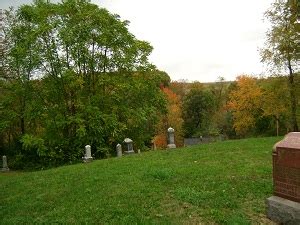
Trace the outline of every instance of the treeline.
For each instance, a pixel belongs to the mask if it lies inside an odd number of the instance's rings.
[[[227,82],[221,77],[217,82],[204,84],[198,83],[172,82],[169,87],[164,88],[168,98],[168,115],[160,122],[165,124],[164,129],[171,123],[177,130],[177,143],[179,146],[183,144],[183,138],[193,137],[222,136],[230,139],[259,136],[268,136],[283,135],[290,131],[294,131],[294,122],[291,118],[292,110],[290,97],[288,77],[282,76],[278,76],[259,79],[251,76],[242,75],[232,82]],[[296,122],[300,121],[300,116],[299,112],[300,108],[299,100],[300,92],[300,76],[296,74],[295,79],[295,91],[297,98],[297,118]],[[161,147],[165,147],[167,142],[162,128],[161,131],[156,137],[156,144]]]
[[[270,70],[270,74],[285,74],[283,77],[275,76],[265,79],[256,79],[249,76],[239,76],[236,81],[231,83],[225,82],[222,78],[216,83],[211,85],[195,83],[189,84],[175,82],[171,84],[170,89],[167,93],[169,106],[168,115],[181,115],[180,119],[172,119],[174,124],[179,131],[176,138],[180,140],[181,145],[183,137],[193,137],[223,135],[230,138],[234,138],[250,136],[284,134],[289,131],[299,131],[299,102],[300,46],[300,13],[299,1],[293,0],[277,0],[272,3],[270,8],[265,12],[264,16],[270,23],[271,27],[266,33],[266,41],[264,47],[260,49],[261,61],[265,63]],[[155,138],[156,143],[160,146],[166,146],[166,142],[161,132]],[[170,116],[160,121],[162,127],[166,127],[166,124],[171,123]]]
[[[171,80],[166,73],[158,71],[148,61],[148,56],[153,48],[146,42],[138,40],[128,31],[127,26],[128,22],[120,20],[119,16],[110,14],[108,11],[86,1],[68,0],[58,4],[54,4],[40,0],[31,5],[25,5],[16,10],[9,10],[2,15],[3,23],[1,33],[4,37],[1,47],[1,51],[0,104],[0,155],[9,155],[11,168],[23,168],[39,166],[46,167],[80,160],[84,153],[84,147],[87,143],[92,146],[93,156],[97,158],[102,158],[114,154],[116,144],[123,142],[124,138],[129,137],[134,140],[135,147],[141,149],[151,146],[151,140],[155,133],[156,125],[159,116],[166,111],[164,94],[159,90]]]

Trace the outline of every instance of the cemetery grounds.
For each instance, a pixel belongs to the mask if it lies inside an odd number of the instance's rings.
[[[71,165],[43,171],[31,172],[12,171],[0,174],[0,224],[54,224],[75,224],[79,223],[94,224],[274,224],[265,217],[265,200],[272,195],[272,146],[283,137],[271,137],[227,141],[176,149],[144,152],[120,158],[113,158],[102,160],[95,160],[91,163]]]

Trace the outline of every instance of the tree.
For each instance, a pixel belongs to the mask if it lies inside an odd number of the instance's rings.
[[[202,88],[198,83],[188,93],[183,100],[183,107],[184,131],[186,137],[206,135],[210,133],[210,127],[211,123],[216,107],[215,99],[211,92]]]
[[[218,133],[220,133],[227,136],[231,136],[230,131],[231,127],[229,123],[230,122],[229,117],[230,116],[228,111],[226,107],[226,97],[228,96],[228,92],[229,82],[226,82],[224,78],[219,76],[216,82],[211,84],[209,88],[216,100],[216,111],[214,114],[213,121],[213,125]]]
[[[288,71],[289,93],[290,97],[291,117],[291,123],[294,131],[298,131],[299,129],[297,121],[297,100],[295,88],[295,76],[299,73],[300,47],[300,31],[298,21],[298,16],[299,7],[294,0],[287,1],[283,0],[276,0],[272,5],[271,9],[265,12],[265,16],[271,23],[271,29],[266,33],[267,37],[267,40],[265,44],[265,48],[261,50],[262,61],[268,63],[272,68],[276,68],[278,72]]]
[[[162,114],[156,128],[156,134],[154,138],[154,142],[157,147],[162,148],[166,148],[167,144],[167,130],[170,126],[171,127],[175,129],[175,136],[176,134],[175,142],[176,146],[183,146],[183,129],[182,124],[183,126],[182,111],[181,101],[180,97],[167,87],[163,87],[165,88],[162,88],[162,92],[164,93],[167,100],[167,112],[164,114]]]
[[[237,83],[236,88],[232,90],[229,94],[229,100],[227,104],[228,108],[232,111],[234,124],[233,125],[238,135],[246,135],[251,129],[255,127],[256,118],[261,115],[261,104],[262,90],[258,85],[255,79],[249,76],[244,76],[237,77],[236,82]]]
[[[43,164],[51,161],[64,162],[72,162],[82,157],[84,145],[91,144],[95,157],[104,157],[114,152],[115,144],[123,141],[126,136],[132,138],[137,148],[142,148],[149,143],[154,134],[158,116],[165,108],[165,101],[160,89],[162,84],[168,84],[170,77],[165,73],[157,70],[147,61],[152,49],[149,43],[136,39],[127,29],[128,21],[122,21],[118,15],[114,15],[87,0],[66,0],[56,5],[44,0],[37,0],[31,5],[24,5],[15,11],[6,11],[4,30],[8,45],[5,60],[10,69],[10,79],[0,79],[1,85],[0,89],[5,89],[5,95],[0,97],[5,109],[0,111],[0,136],[10,140],[5,142],[13,142],[22,145],[15,148],[16,152],[9,151],[11,155],[19,155],[26,159],[30,160],[28,155],[32,156],[32,161],[44,160]],[[17,132],[12,139],[11,131]]]
[[[280,127],[280,122],[285,122],[287,115],[288,115],[289,101],[287,101],[288,97],[288,88],[287,84],[282,82],[282,78],[278,78],[276,77],[274,78],[270,78],[264,81],[262,85],[263,91],[262,103],[263,115],[266,116],[270,116],[274,118],[275,119],[276,127],[276,134],[278,137],[279,133]]]
[[[170,84],[170,89],[182,99],[183,99],[186,94],[188,91],[188,85],[190,85],[186,82],[188,81],[183,80],[179,81],[172,81]]]

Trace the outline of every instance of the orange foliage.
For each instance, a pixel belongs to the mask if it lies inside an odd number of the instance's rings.
[[[167,138],[166,134],[157,134],[154,138],[154,142],[156,146],[156,147],[161,148],[165,148],[167,145]]]
[[[158,124],[157,129],[156,136],[154,137],[154,141],[155,145],[159,148],[166,148],[167,144],[167,131],[168,127],[170,127],[174,128],[175,132],[175,144],[178,146],[183,146],[183,134],[182,127],[183,121],[182,117],[181,104],[180,97],[173,92],[173,91],[166,87],[165,86],[162,90],[166,96],[167,100],[167,107],[168,111],[166,115],[162,115]]]

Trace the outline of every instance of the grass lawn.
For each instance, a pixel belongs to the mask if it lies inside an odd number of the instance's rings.
[[[79,164],[35,172],[20,172],[0,173],[0,224],[52,224],[56,223],[105,224],[265,224],[272,224],[265,216],[265,199],[272,195],[272,147],[280,138],[258,138],[220,142],[198,146],[162,151],[153,151],[131,156],[95,161],[89,164]]]

